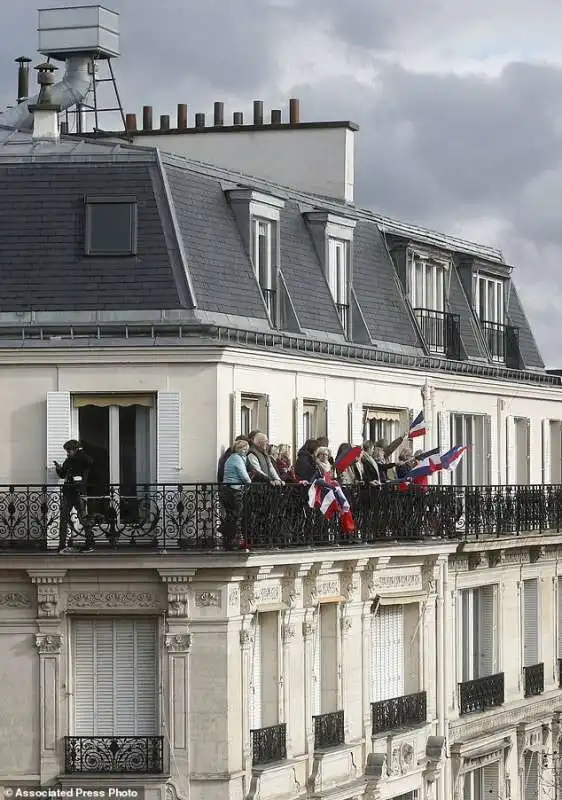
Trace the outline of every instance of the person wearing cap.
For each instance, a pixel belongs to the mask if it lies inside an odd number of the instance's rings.
[[[81,549],[85,552],[90,552],[94,550],[94,543],[92,531],[86,520],[86,508],[84,498],[88,476],[93,460],[82,448],[78,440],[69,440],[63,446],[67,456],[62,465],[54,460],[54,464],[57,475],[64,481],[61,494],[59,540],[59,552],[66,552],[70,550],[67,546],[68,529],[73,509],[76,510],[77,517],[85,532],[85,546]]]

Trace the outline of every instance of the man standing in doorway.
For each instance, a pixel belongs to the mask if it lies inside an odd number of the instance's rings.
[[[86,520],[86,510],[84,498],[89,471],[93,462],[90,456],[86,454],[77,440],[69,440],[62,446],[68,455],[62,465],[54,460],[54,464],[58,477],[64,480],[61,495],[59,541],[59,552],[68,552],[71,548],[67,547],[68,528],[71,520],[72,510],[76,510],[77,517],[85,532],[85,544],[83,548],[84,553],[94,551],[94,543],[91,529]]]

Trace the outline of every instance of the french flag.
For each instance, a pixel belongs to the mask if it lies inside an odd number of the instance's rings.
[[[347,533],[351,533],[357,529],[351,513],[350,506],[340,486],[335,483],[331,483],[321,479],[317,479],[311,484],[308,494],[308,503],[310,508],[319,510],[328,521],[338,515],[343,529]]]
[[[415,418],[410,425],[409,432],[409,438],[412,439],[426,434],[427,430],[426,428],[424,414],[423,409]]]
[[[405,477],[408,480],[413,480],[417,478],[429,476],[439,471],[443,468],[442,461],[442,457],[439,452],[439,448],[434,449],[423,453],[418,457],[419,465],[409,472]]]
[[[459,445],[455,446],[445,453],[441,455],[441,460],[443,470],[452,471],[457,467],[468,448],[466,446]]]

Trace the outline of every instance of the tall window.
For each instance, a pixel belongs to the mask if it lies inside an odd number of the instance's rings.
[[[463,795],[461,800],[488,800],[501,797],[500,791],[499,770],[499,762],[498,761],[467,773],[464,777]]]
[[[490,469],[489,458],[491,443],[491,436],[490,431],[491,421],[489,417],[484,415],[451,414],[451,445],[466,445],[468,448],[459,464],[452,474],[453,484],[463,486],[470,486],[487,485],[490,481]]]
[[[461,683],[493,675],[498,672],[497,610],[497,585],[489,585],[471,589],[463,590],[460,594],[460,626],[458,641],[462,653],[461,674]]]
[[[252,647],[252,659],[250,693],[250,729],[260,729],[278,724],[279,720],[279,615],[277,611],[258,613],[254,628],[254,637]]]
[[[267,397],[263,395],[252,395],[242,394],[240,402],[240,423],[239,427],[240,435],[247,436],[252,430],[259,430],[267,435],[268,431],[268,406]]]
[[[383,439],[389,444],[405,432],[408,426],[407,419],[407,411],[379,409],[371,407],[364,407],[363,410],[364,417],[363,438],[375,442]]]
[[[325,401],[304,400],[303,404],[302,419],[302,441],[304,442],[310,439],[315,439],[327,436],[327,410]]]
[[[523,580],[523,612],[522,616],[523,628],[523,667],[530,667],[539,663],[539,584],[537,579]]]
[[[348,324],[349,292],[349,243],[343,240],[329,238],[328,264],[327,277],[330,290],[338,311],[343,327],[347,332]]]
[[[515,477],[517,485],[528,485],[530,482],[530,420],[527,418],[515,418],[514,422],[515,430]]]
[[[337,642],[338,638],[338,603],[325,603],[319,605],[317,616],[317,628],[313,644],[313,716],[334,712],[338,710],[338,694],[337,690],[338,668]]]
[[[539,753],[535,751],[526,751],[524,755],[523,790],[522,800],[538,800],[542,796],[546,798],[549,795],[542,795],[540,791],[540,770]]]
[[[440,312],[444,312],[445,288],[445,270],[442,264],[413,257],[409,267],[408,290],[411,306],[415,308],[431,310]]]
[[[485,321],[496,324],[503,325],[505,320],[504,305],[504,285],[503,281],[496,279],[479,275],[477,279],[476,288],[476,307],[478,315],[481,321]]]
[[[270,315],[275,316],[276,290],[276,225],[273,221],[253,216],[251,223],[251,255],[257,279]]]

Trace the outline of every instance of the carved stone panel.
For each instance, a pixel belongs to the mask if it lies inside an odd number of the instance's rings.
[[[195,597],[195,606],[205,608],[214,607],[221,608],[221,590],[213,591],[206,590],[208,591],[198,592]]]
[[[47,655],[60,654],[62,646],[62,634],[58,633],[37,633],[35,636],[35,644],[39,653],[42,655]]]
[[[165,638],[165,644],[168,651],[172,653],[189,652],[191,645],[191,636],[187,633],[168,633]]]
[[[69,609],[90,609],[94,610],[107,609],[139,609],[154,609],[158,604],[156,599],[153,593],[149,591],[84,591],[80,592],[71,592],[68,596],[67,604]]]
[[[28,593],[17,591],[7,591],[3,592],[0,592],[0,608],[7,608],[30,609],[33,607],[33,601],[31,597]]]

